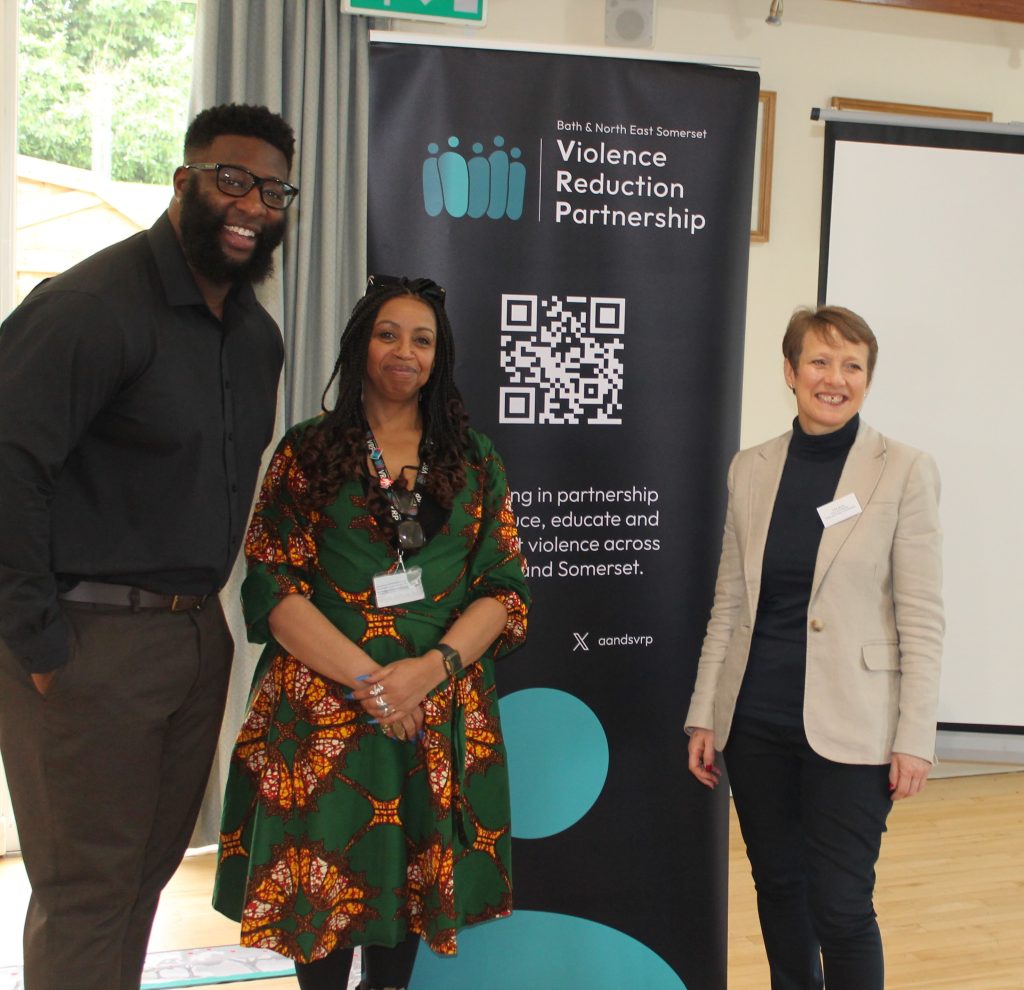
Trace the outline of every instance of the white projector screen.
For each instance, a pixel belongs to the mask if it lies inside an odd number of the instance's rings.
[[[822,301],[847,306],[865,316],[879,339],[879,360],[863,416],[884,434],[930,452],[938,462],[943,482],[944,578],[947,624],[939,718],[943,727],[1024,733],[1024,325],[1024,137],[874,124],[827,124],[819,296]]]

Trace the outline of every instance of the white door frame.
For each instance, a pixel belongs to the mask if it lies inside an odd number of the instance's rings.
[[[18,35],[18,0],[2,0],[0,11],[0,320],[13,308],[15,297],[15,257],[14,253],[16,176],[17,116],[18,78],[17,69]],[[0,761],[0,856],[20,849],[16,832],[10,797],[2,765]]]

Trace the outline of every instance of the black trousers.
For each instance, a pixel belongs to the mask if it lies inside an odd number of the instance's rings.
[[[811,750],[803,730],[737,718],[723,753],[755,884],[760,923],[770,967],[773,990],[884,990],[884,969],[882,943],[873,906],[875,867],[891,803],[888,787],[889,765],[847,765],[828,761]]]
[[[222,717],[234,646],[216,597],[200,611],[180,612],[62,603],[72,634],[71,660],[58,673],[46,697],[39,695],[19,661],[0,643],[0,741],[26,868],[32,888],[24,935],[26,990],[138,990],[150,932],[161,890],[173,874],[190,839],[203,796]]]
[[[363,969],[360,990],[406,990],[413,970],[420,937],[410,934],[403,942],[394,947],[372,945],[363,947],[362,959]],[[297,980],[300,990],[347,990],[354,949],[341,947],[321,960],[305,964],[295,963]]]

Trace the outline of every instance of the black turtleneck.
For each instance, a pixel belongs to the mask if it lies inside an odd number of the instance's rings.
[[[825,435],[809,435],[795,422],[766,540],[757,615],[747,668],[736,707],[736,715],[793,727],[802,727],[808,604],[823,525],[816,509],[847,493],[836,491],[845,461],[859,428],[859,414],[841,428]]]

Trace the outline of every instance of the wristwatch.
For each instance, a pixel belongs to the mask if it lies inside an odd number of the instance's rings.
[[[448,677],[454,677],[458,671],[462,669],[461,657],[458,651],[447,644],[442,642],[437,644],[435,648],[440,652],[444,668]]]

